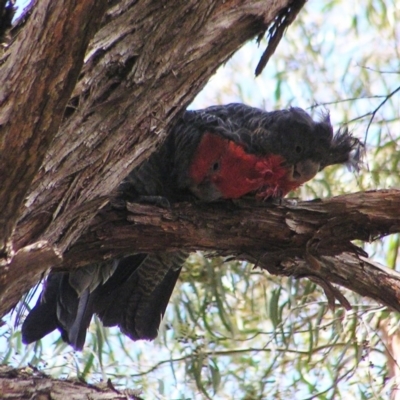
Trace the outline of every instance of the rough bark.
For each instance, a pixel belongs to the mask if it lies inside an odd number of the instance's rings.
[[[283,15],[290,0],[237,0],[139,1],[131,0],[73,2],[53,0],[38,2],[12,31],[13,38],[0,59],[0,85],[1,175],[0,204],[4,205],[0,212],[0,262],[0,300],[2,314],[11,307],[26,288],[35,282],[48,267],[48,263],[39,260],[24,271],[24,285],[18,285],[9,269],[21,272],[24,267],[15,264],[14,255],[38,242],[54,248],[54,254],[62,255],[78,238],[99,210],[107,204],[109,194],[130,170],[146,158],[166,134],[175,117],[184,110],[218,67],[249,39],[263,35],[278,14]]]
[[[219,66],[231,56],[244,42],[265,31],[268,25],[287,1],[168,1],[149,0],[140,2],[125,0],[118,3],[107,11],[101,28],[97,33],[89,47],[80,79],[75,88],[65,119],[46,156],[43,167],[38,173],[30,189],[22,218],[13,238],[14,247],[19,248],[39,238],[57,244],[63,251],[76,240],[98,209],[106,202],[105,198],[130,170],[146,158],[164,136],[178,112],[182,112]]]
[[[253,261],[273,274],[308,277],[324,287],[331,305],[337,300],[347,307],[347,302],[331,282],[345,286],[400,311],[400,279],[398,274],[368,260],[350,241],[354,239],[368,240],[399,231],[400,194],[395,191],[360,193],[327,200],[267,207],[244,203],[238,207],[230,203],[210,205],[177,204],[169,210],[135,204],[116,210],[107,205],[109,195],[127,173],[145,159],[163,138],[179,113],[183,111],[215,71],[247,40],[264,34],[276,16],[280,16],[273,45],[299,9],[290,6],[287,17],[283,8],[294,3],[289,0],[167,0],[129,0],[97,1],[41,0],[14,30],[13,40],[0,58],[0,205],[0,316],[4,315],[49,267],[72,268],[97,260],[136,251],[184,248],[217,251]],[[121,394],[71,382],[55,382],[40,374],[25,376],[3,368],[0,372],[1,397],[16,398],[127,398]]]
[[[45,270],[56,266],[62,262],[62,255],[56,248],[45,241],[39,241],[31,245],[26,246],[18,251],[12,259],[11,263],[3,267],[0,273],[0,287],[2,290],[2,294],[4,301],[4,305],[9,308],[16,304],[21,299],[21,295],[26,292],[40,280]]]
[[[31,17],[1,60],[0,90],[0,176],[2,177],[0,191],[0,253],[5,259],[4,265],[13,254],[13,246],[11,238],[21,212],[21,205],[29,190],[33,179],[42,163],[45,154],[60,125],[63,113],[81,69],[87,46],[105,9],[105,2],[101,0],[96,1],[86,0],[79,2],[46,0],[33,10]]]
[[[164,209],[146,205],[128,204],[126,209],[118,210],[109,207],[98,214],[85,234],[64,255],[64,263],[60,268],[71,268],[98,260],[118,256],[139,248],[145,251],[185,248],[191,250],[217,251],[251,261],[273,274],[309,278],[323,286],[332,307],[335,299],[348,308],[348,303],[330,283],[335,283],[348,288],[362,295],[367,296],[400,312],[400,274],[366,258],[364,251],[353,244],[352,240],[370,241],[391,233],[400,232],[400,190],[383,190],[357,193],[308,202],[286,201],[281,205],[276,205],[242,201],[238,205],[228,202],[213,205],[184,203],[173,205],[171,209]]]
[[[15,258],[12,266],[0,275],[0,282],[7,291],[0,306],[0,313],[5,313],[29,287],[35,284],[41,272],[51,266],[65,270],[82,266],[97,261],[141,251],[146,252],[182,249],[201,250],[234,256],[251,261],[272,274],[312,279],[323,287],[332,307],[335,299],[348,308],[348,303],[330,283],[334,283],[348,288],[362,295],[367,296],[400,312],[400,274],[366,258],[364,251],[353,244],[352,240],[370,241],[388,234],[400,232],[400,190],[383,190],[357,193],[308,202],[286,201],[280,205],[258,203],[253,201],[223,202],[217,204],[185,203],[174,204],[168,209],[142,204],[129,204],[125,207],[112,208],[108,206],[98,213],[87,230],[74,245],[64,253],[63,261],[45,256],[48,246],[38,248],[36,260],[33,256],[29,274],[24,273],[23,285],[15,279],[27,270],[24,259]]]
[[[0,366],[0,395],[2,399],[19,400],[29,399],[48,400],[85,400],[89,399],[94,400],[141,400],[136,391],[130,390],[118,391],[113,388],[110,381],[107,386],[103,385],[103,387],[85,384],[78,381],[53,379],[38,371],[29,368],[16,370],[6,366]]]
[[[358,249],[349,241],[356,240],[371,241],[379,237],[392,233],[400,232],[400,190],[383,190],[355,193],[332,198],[307,201],[284,200],[281,205],[259,202],[249,199],[234,202],[226,201],[212,204],[200,203],[175,203],[168,209],[145,204],[128,203],[126,208],[118,209],[110,206],[100,212],[86,232],[64,255],[64,263],[67,267],[83,265],[93,260],[112,257],[127,253],[132,248],[139,248],[143,251],[175,250],[182,247],[191,250],[235,252],[264,251],[279,258],[289,255],[298,256],[306,251],[311,254],[335,255],[346,251]]]

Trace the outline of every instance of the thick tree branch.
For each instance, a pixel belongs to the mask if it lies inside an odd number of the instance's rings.
[[[370,241],[387,234],[400,232],[400,190],[383,190],[350,194],[327,199],[302,202],[287,200],[280,205],[251,201],[240,201],[238,205],[231,202],[224,202],[213,204],[193,203],[180,203],[172,205],[170,210],[153,206],[133,203],[122,209],[107,207],[98,214],[85,234],[64,255],[64,266],[82,265],[100,258],[107,258],[129,253],[131,248],[142,252],[180,249],[231,252],[237,253],[241,252],[262,251],[280,259],[285,256],[324,255],[336,255],[346,251],[357,251],[351,240]]]
[[[71,268],[98,260],[122,255],[134,251],[153,251],[184,248],[191,250],[203,250],[235,255],[239,258],[249,260],[273,274],[299,277],[309,277],[324,287],[326,293],[347,307],[346,300],[329,283],[335,283],[387,305],[400,312],[400,274],[367,259],[361,249],[352,244],[350,240],[370,241],[388,234],[400,232],[400,190],[384,190],[356,193],[333,198],[306,202],[285,201],[284,206],[241,201],[239,207],[229,202],[217,204],[175,204],[169,210],[141,204],[128,204],[126,209],[117,210],[110,207],[99,213],[88,230],[72,248],[66,252],[62,268]]]
[[[1,178],[0,195],[0,256],[8,257],[12,255],[12,246],[10,238],[20,215],[20,207],[41,164],[51,142],[58,129],[68,100],[74,87],[82,65],[87,46],[104,11],[106,2],[101,0],[65,1],[46,0],[37,3],[29,20],[1,60],[0,91],[0,174]]]
[[[178,249],[199,250],[228,254],[251,261],[273,274],[300,277],[309,277],[323,286],[335,298],[347,306],[328,282],[339,284],[400,311],[400,283],[399,274],[366,259],[363,251],[351,243],[352,240],[370,241],[387,234],[400,232],[400,190],[384,190],[350,194],[329,199],[301,202],[286,201],[281,206],[250,201],[241,201],[238,206],[229,201],[216,204],[176,203],[169,209],[140,204],[130,204],[115,208],[107,206],[96,216],[88,230],[64,255],[64,262],[58,264],[61,269],[74,268],[102,260],[137,252],[165,251]],[[1,275],[2,288],[0,313],[4,314],[23,291],[36,282],[38,274],[48,268],[48,264],[37,265],[34,261],[31,268],[37,268],[35,274],[24,274],[25,286],[19,290],[14,283],[15,275]],[[12,298],[4,290],[9,287],[15,287]],[[16,260],[16,271],[22,271]]]
[[[112,4],[105,17],[102,26],[91,43],[79,81],[75,88],[62,126],[46,156],[43,167],[37,175],[29,193],[23,215],[13,238],[15,247],[19,248],[38,239],[54,242],[63,251],[77,239],[100,207],[105,203],[105,198],[130,170],[146,158],[164,136],[174,117],[186,107],[220,65],[228,59],[243,43],[265,31],[280,10],[288,4],[289,0],[271,1],[259,0],[202,1],[194,0],[161,2],[157,0],[136,1],[132,0],[122,0]]]
[[[40,241],[32,245],[29,245],[17,251],[10,264],[1,269],[0,278],[0,290],[2,302],[5,309],[11,309],[21,299],[21,295],[29,290],[42,277],[44,272],[48,269],[56,266],[62,262],[62,257],[59,251],[48,243],[44,241]]]
[[[125,207],[112,208],[108,206],[98,214],[85,234],[64,255],[64,262],[58,266],[63,269],[73,268],[106,259],[141,251],[145,252],[181,249],[209,251],[233,255],[253,262],[273,274],[300,277],[309,277],[320,284],[325,282],[325,290],[344,305],[345,301],[329,286],[329,282],[339,284],[400,311],[400,283],[399,274],[366,259],[362,250],[350,242],[355,239],[369,241],[388,234],[400,232],[400,190],[385,190],[350,194],[329,199],[301,202],[286,201],[281,206],[250,201],[241,201],[238,206],[230,202],[222,202],[218,204],[185,203],[175,204],[169,209],[140,204],[129,204]],[[49,265],[38,266],[36,275],[26,274],[24,278],[25,288],[35,283],[39,270],[44,271]],[[0,311],[4,314],[12,305],[7,294],[2,294]],[[3,289],[13,284],[12,277],[2,275]],[[20,291],[13,296],[12,301],[24,293]]]

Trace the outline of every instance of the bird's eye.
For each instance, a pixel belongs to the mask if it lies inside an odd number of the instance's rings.
[[[216,161],[212,166],[212,171],[214,172],[218,172],[216,171],[220,170],[220,161]]]
[[[295,147],[296,154],[297,153],[301,153],[302,151],[302,147],[298,145]]]

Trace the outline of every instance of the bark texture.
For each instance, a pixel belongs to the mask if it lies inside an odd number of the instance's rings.
[[[95,1],[85,0],[81,2],[44,0],[39,6],[34,8],[30,17],[1,61],[0,90],[0,174],[2,181],[0,188],[0,254],[5,265],[13,253],[13,244],[11,238],[21,213],[21,205],[31,187],[32,182],[59,127],[64,111],[81,69],[87,46],[105,9],[105,2],[100,0]]]
[[[134,391],[130,390],[118,391],[113,388],[111,382],[106,385],[101,386],[88,385],[78,381],[64,380],[59,380],[53,379],[40,372],[28,368],[19,370],[4,366],[0,366],[0,395],[2,399],[19,400],[28,400],[32,399],[43,400],[85,400],[89,399],[94,400],[140,400],[139,395]]]
[[[102,27],[95,36],[87,52],[85,64],[81,72],[81,78],[75,88],[63,123],[46,155],[43,165],[30,188],[18,228],[13,237],[13,245],[18,248],[38,239],[56,242],[63,252],[77,238],[96,212],[106,202],[106,198],[128,172],[146,158],[165,135],[175,116],[185,108],[221,64],[225,61],[247,40],[264,32],[277,13],[288,1],[277,1],[166,1],[149,0],[139,2],[124,0],[107,10]]]
[[[213,251],[251,261],[272,274],[310,278],[323,287],[332,307],[335,299],[348,308],[348,303],[330,282],[344,286],[362,295],[367,296],[400,312],[400,274],[366,258],[367,254],[350,241],[355,240],[370,241],[391,233],[400,232],[400,190],[383,190],[357,193],[309,202],[285,201],[280,205],[258,203],[253,201],[223,202],[216,204],[177,204],[168,209],[139,204],[128,204],[126,209],[120,210],[108,208],[99,213],[85,234],[65,253],[62,268],[71,268],[89,263],[95,259],[103,259],[121,255],[138,248],[144,251],[174,250],[180,249]]]
[[[130,170],[146,158],[164,137],[178,114],[184,110],[218,67],[248,40],[264,34],[277,15],[290,14],[290,0],[211,0],[165,1],[153,0],[87,1],[77,2],[53,0],[37,2],[11,32],[12,39],[0,58],[0,174],[2,181],[0,191],[0,244],[0,314],[4,315],[50,265],[41,261],[37,251],[37,262],[26,269],[13,257],[20,251],[38,243],[47,243],[59,257],[77,240],[99,210],[107,204],[109,195]],[[24,269],[24,285],[20,285],[14,279]],[[11,268],[19,273],[10,273]]]
[[[218,67],[249,39],[262,36],[273,23],[272,48],[266,51],[258,69],[258,74],[272,53],[284,30],[297,14],[305,0],[121,0],[103,1],[40,0],[12,31],[9,45],[0,56],[0,316],[4,316],[49,267],[64,269],[82,266],[90,262],[136,251],[171,250],[179,249],[216,251],[252,261],[273,274],[310,278],[323,287],[332,306],[338,301],[347,308],[349,304],[332,283],[342,285],[400,311],[400,275],[367,259],[364,252],[350,242],[355,239],[369,241],[390,233],[400,232],[400,192],[395,190],[353,194],[325,200],[270,205],[242,202],[237,205],[227,202],[213,205],[175,204],[169,210],[131,203],[114,210],[107,204],[110,194],[129,171],[145,159],[165,136],[177,117],[195,97]],[[2,368],[0,372],[0,398],[120,399],[131,396],[70,382],[55,382],[38,373],[33,375]]]

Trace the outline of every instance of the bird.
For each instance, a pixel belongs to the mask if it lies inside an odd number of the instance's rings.
[[[346,164],[354,168],[358,167],[362,144],[345,128],[334,133],[329,114],[323,114],[317,122],[303,109],[294,107],[282,110],[268,111],[238,103],[213,106],[204,109],[185,111],[173,127],[162,144],[144,163],[132,170],[119,186],[110,202],[111,206],[127,201],[134,202],[151,202],[167,204],[191,200],[210,202],[238,199],[244,196],[254,196],[262,201],[272,198],[281,198],[311,179],[321,170],[332,164]],[[76,350],[82,350],[91,319],[95,313],[106,327],[118,326],[121,332],[133,340],[151,340],[157,337],[160,324],[184,262],[188,255],[186,251],[143,253],[133,248],[131,253],[119,258],[96,263],[67,272],[51,271],[44,283],[42,292],[36,304],[31,310],[22,325],[22,341],[27,344],[37,341],[56,329],[61,333],[61,338]]]

